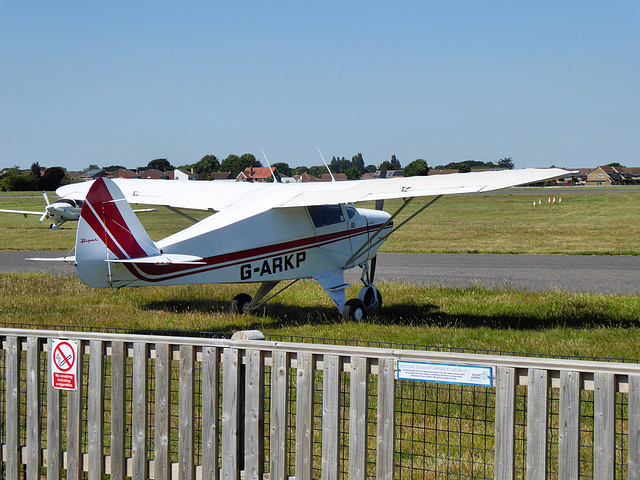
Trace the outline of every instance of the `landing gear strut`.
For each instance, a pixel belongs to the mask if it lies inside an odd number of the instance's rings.
[[[343,319],[360,321],[366,319],[367,314],[375,313],[382,307],[382,296],[378,289],[373,284],[373,279],[369,274],[369,264],[366,263],[360,266],[364,269],[360,279],[364,285],[359,292],[358,298],[347,301],[342,312]]]

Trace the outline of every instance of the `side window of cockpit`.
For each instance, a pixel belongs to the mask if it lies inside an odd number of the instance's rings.
[[[313,206],[307,207],[315,227],[317,228],[344,222],[344,216],[340,205],[322,205],[318,206]]]
[[[349,219],[351,219],[356,215],[357,211],[353,204],[346,204],[345,206],[347,214]]]

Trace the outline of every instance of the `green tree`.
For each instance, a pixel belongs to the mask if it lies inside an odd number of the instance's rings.
[[[471,167],[466,163],[459,163],[458,165],[457,163],[457,168],[459,171],[459,173],[467,173],[471,171]]]
[[[355,167],[358,171],[360,175],[360,176],[366,171],[365,166],[365,165],[362,153],[358,153],[352,157],[352,162],[351,160],[352,167]]]
[[[356,166],[351,166],[344,172],[348,180],[355,180],[360,179],[361,175],[360,171],[359,170]]]
[[[309,170],[309,174],[314,176],[318,178],[321,178],[323,174],[328,173],[326,168],[323,164],[323,166],[312,166]]]
[[[98,170],[100,169],[98,165],[94,164],[91,164],[87,167],[86,167],[85,171]]]
[[[149,162],[146,168],[151,169],[155,169],[160,170],[164,172],[174,169],[174,168],[168,160],[164,158],[159,158],[153,160]]]
[[[332,173],[345,173],[347,169],[351,167],[352,163],[344,157],[339,158],[334,156],[330,162],[329,167]]]
[[[194,173],[199,174],[209,174],[213,172],[219,171],[220,167],[220,163],[217,158],[213,155],[205,155],[193,167]]]
[[[614,167],[618,167],[625,168],[625,166],[620,164],[619,162],[612,162],[605,165],[607,166]]]
[[[20,170],[18,166],[14,166],[13,168],[7,169],[4,171],[5,175],[0,182],[0,189],[3,191],[14,191],[15,179],[21,175]]]
[[[400,163],[398,159],[397,159],[395,155],[392,155],[390,160],[388,164],[388,169],[391,170],[398,170],[402,168]]]
[[[511,157],[507,157],[500,159],[498,162],[498,167],[503,168],[509,169],[513,169],[514,165]]]
[[[66,170],[61,167],[51,167],[46,169],[42,177],[41,188],[45,190],[54,190],[61,186],[66,174]]]
[[[240,157],[241,161],[248,164],[248,166],[253,166],[254,168],[258,168],[263,166],[260,161],[256,159],[254,155],[249,153],[245,153]]]
[[[403,176],[407,177],[416,176],[424,176],[428,175],[429,169],[426,161],[422,159],[417,159],[407,165],[404,169]]]
[[[292,175],[301,175],[305,173],[309,170],[309,168],[305,166],[299,166],[301,167],[297,167],[292,171]]]
[[[292,170],[287,163],[283,162],[277,162],[272,165],[272,167],[276,169],[277,171],[281,176],[290,177],[293,175]]]
[[[370,164],[365,167],[365,171],[368,173],[374,173],[377,171],[377,167],[374,165]]]
[[[252,167],[258,167],[262,165],[258,162],[252,154],[245,154],[240,157],[231,153],[229,156],[222,161],[220,167],[220,171],[225,172],[231,172],[232,177],[236,177],[241,172],[247,168]]]

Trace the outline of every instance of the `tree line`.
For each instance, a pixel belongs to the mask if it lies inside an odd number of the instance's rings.
[[[193,172],[201,180],[210,180],[214,172],[230,172],[230,177],[235,177],[249,167],[258,168],[264,166],[251,152],[239,156],[231,154],[221,161],[215,155],[209,154],[204,156],[197,162],[174,167],[165,157],[152,160],[145,166],[139,166],[137,170],[154,169],[166,172],[177,168]],[[31,172],[25,176],[17,166],[5,171],[0,183],[0,191],[28,191],[53,190],[71,181],[63,167],[50,167],[45,169],[36,162],[31,166]],[[350,180],[359,179],[366,173],[373,173],[381,169],[386,162],[386,170],[403,170],[403,176],[421,176],[428,175],[430,168],[424,159],[416,159],[403,167],[395,155],[378,165],[366,164],[361,152],[349,158],[333,156],[329,165],[332,174],[343,174]],[[514,169],[511,157],[499,159],[498,163],[468,160],[468,161],[435,166],[435,170],[453,169],[462,172],[467,172],[474,168],[499,168]],[[285,161],[272,164],[282,176],[290,177],[307,173],[318,178],[329,172],[325,165],[290,167]],[[128,168],[119,164],[101,168],[106,171],[115,171]],[[96,165],[88,165],[87,171],[101,169]]]
[[[38,162],[32,164],[30,173],[25,176],[17,166],[4,171],[4,175],[0,182],[0,191],[31,191],[54,190],[60,186],[70,181],[65,169],[61,167],[51,167],[43,170],[40,166]]]

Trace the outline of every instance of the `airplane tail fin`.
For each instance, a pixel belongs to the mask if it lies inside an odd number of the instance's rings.
[[[78,275],[84,283],[96,287],[118,287],[136,280],[135,272],[125,264],[132,260],[158,256],[161,252],[151,239],[138,219],[119,188],[114,182],[108,179],[97,178],[89,190],[82,208],[77,230],[75,250]]]

